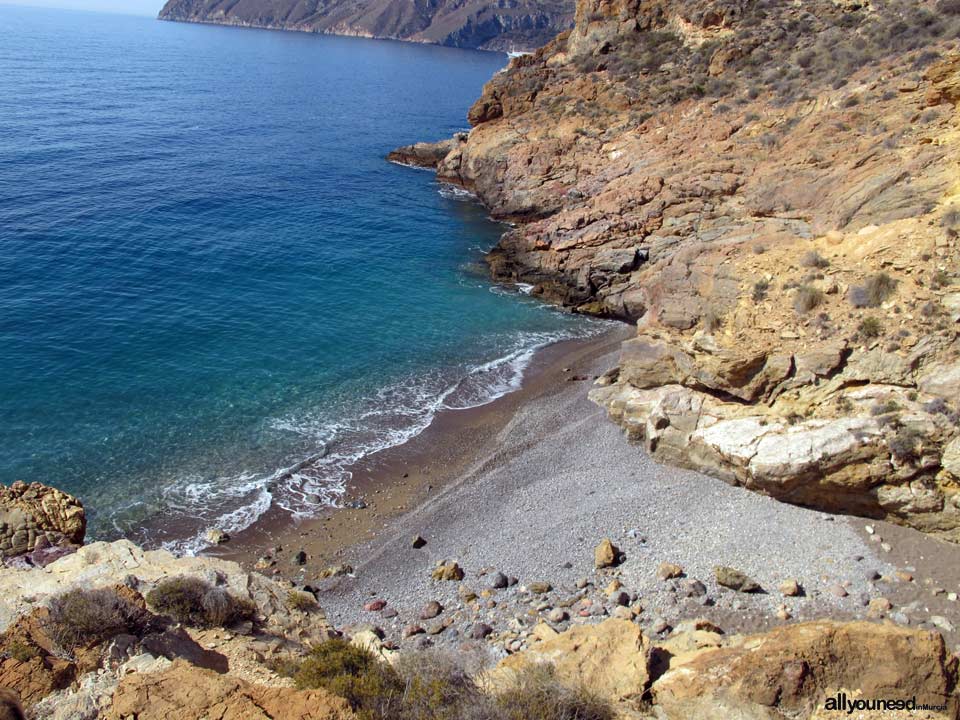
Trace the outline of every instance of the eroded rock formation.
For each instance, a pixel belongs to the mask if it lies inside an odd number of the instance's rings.
[[[37,483],[14,482],[10,487],[0,486],[0,557],[7,558],[37,551],[39,555],[53,557],[59,554],[56,548],[68,548],[82,544],[86,528],[86,519],[83,507],[79,500],[57,489]]]
[[[533,284],[535,294],[579,312],[637,322],[638,337],[624,344],[620,365],[601,380],[592,397],[657,459],[701,470],[789,502],[894,521],[960,541],[957,446],[960,399],[960,320],[957,116],[960,58],[954,51],[960,22],[953,11],[932,3],[614,2],[580,1],[575,28],[493,78],[468,114],[474,128],[437,163],[438,177],[474,191],[496,217],[516,223],[487,258],[497,280]]]

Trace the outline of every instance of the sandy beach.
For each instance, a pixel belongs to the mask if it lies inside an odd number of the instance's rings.
[[[906,528],[791,506],[693,472],[656,464],[639,448],[631,445],[586,396],[595,378],[615,364],[619,344],[633,329],[624,325],[594,340],[562,343],[537,355],[522,389],[480,409],[442,413],[430,429],[406,445],[370,458],[356,470],[350,497],[366,506],[339,510],[295,525],[281,521],[263,524],[219,549],[217,553],[263,571],[315,589],[328,618],[340,627],[372,623],[394,642],[450,643],[481,623],[504,635],[504,644],[520,641],[535,621],[549,618],[556,629],[631,608],[649,632],[662,631],[684,619],[705,617],[728,632],[763,629],[787,620],[868,617],[870,599],[887,598],[901,611],[897,620],[934,628],[930,618],[950,616],[957,607],[950,594],[960,588],[959,549]],[[758,582],[763,592],[746,594],[719,587],[714,576],[714,566],[733,566]],[[620,567],[596,571],[593,548],[607,536],[626,554]],[[479,595],[475,601],[456,583],[431,580],[431,569],[445,560],[455,560],[466,573],[463,585]],[[656,571],[663,562],[679,564],[684,575],[665,582]],[[422,619],[421,608],[431,600],[445,608],[440,620]],[[803,589],[798,597],[783,597],[778,586],[793,578]],[[353,573],[324,580],[322,570],[345,562]],[[508,588],[492,589],[496,572],[518,581]],[[386,608],[364,610],[371,600],[382,600]],[[423,548],[412,547],[415,535],[427,540]],[[953,644],[954,630],[938,626]],[[302,566],[294,558],[301,549],[307,556]],[[620,593],[609,591],[615,579]]]

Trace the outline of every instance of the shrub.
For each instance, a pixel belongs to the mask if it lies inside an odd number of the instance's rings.
[[[763,279],[756,282],[753,287],[752,298],[754,302],[760,302],[764,300],[770,287],[770,283],[767,280]]]
[[[857,331],[864,338],[875,338],[880,336],[883,331],[883,327],[881,321],[874,317],[867,317],[862,320],[858,326]]]
[[[91,590],[79,589],[69,591],[53,598],[49,604],[48,633],[63,651],[71,652],[79,647],[95,644],[119,634],[132,632],[147,619],[147,613],[128,599],[122,596],[112,587]]]
[[[402,713],[403,720],[476,720],[496,717],[491,699],[480,690],[465,666],[462,657],[444,651],[427,651],[401,655],[395,667],[405,685]]]
[[[716,310],[712,308],[708,308],[705,312],[702,318],[704,328],[707,332],[712,333],[718,330],[723,324],[723,316]]]
[[[896,412],[900,410],[900,406],[894,400],[889,400],[882,403],[879,403],[871,407],[871,416],[878,416]]]
[[[933,276],[931,282],[934,288],[940,288],[951,284],[952,279],[949,273],[944,270],[937,270]]]
[[[804,254],[800,261],[801,266],[823,269],[830,265],[830,261],[825,258],[818,252],[814,250],[811,250]]]
[[[5,650],[5,654],[14,659],[20,662],[27,662],[33,658],[40,655],[39,650],[35,647],[16,638],[14,638],[6,644]]]
[[[796,311],[801,314],[807,313],[822,304],[824,297],[822,291],[810,286],[802,286],[797,289],[794,301],[794,307]]]
[[[533,664],[518,673],[511,685],[497,694],[496,701],[501,711],[503,720],[613,720],[616,714],[610,703],[586,687],[569,687],[559,681],[552,666],[545,664]]]
[[[239,621],[252,619],[256,611],[255,605],[249,600],[237,598],[222,588],[214,587],[200,578],[185,576],[179,576],[163,580],[146,595],[147,602],[158,612],[169,616],[181,623],[198,627],[209,627],[226,626]]]
[[[885,273],[881,272],[868,277],[863,285],[851,288],[849,298],[851,303],[856,307],[878,307],[892,295],[897,285],[897,281]]]
[[[315,647],[303,662],[293,677],[298,689],[322,688],[347,700],[353,709],[365,718],[396,718],[400,716],[400,707],[405,688],[404,681],[396,670],[379,660],[369,651],[355,646],[345,640],[334,638],[326,641]]]
[[[932,414],[940,414],[947,415],[949,412],[949,408],[946,402],[943,398],[935,398],[924,405],[925,412]]]
[[[304,591],[292,590],[288,593],[286,601],[288,608],[305,612],[316,607],[317,604],[316,599],[311,593]]]
[[[901,428],[898,432],[892,439],[888,441],[888,446],[893,456],[901,462],[911,462],[915,460],[919,457],[919,448],[921,436],[916,430],[909,428]]]

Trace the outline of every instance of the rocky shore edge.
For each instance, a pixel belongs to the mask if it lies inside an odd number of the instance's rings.
[[[310,588],[299,588],[243,570],[237,563],[209,558],[176,558],[166,551],[144,551],[128,541],[91,543],[42,567],[8,567],[0,576],[0,710],[15,718],[22,702],[27,717],[64,720],[230,717],[303,719],[371,717],[324,686],[305,686],[302,664],[335,641],[347,641],[383,666],[408,667],[413,658],[442,658],[429,649],[399,648],[373,624],[334,628]],[[464,628],[458,654],[475,658],[474,678],[485,694],[496,695],[532,668],[549,667],[550,678],[572,688],[588,688],[616,717],[633,718],[797,717],[830,718],[835,698],[909,700],[934,709],[908,717],[957,718],[958,661],[938,631],[900,627],[894,623],[817,621],[796,623],[753,634],[730,634],[706,619],[692,617],[671,627],[643,629],[616,578],[625,554],[608,539],[601,539],[590,555],[598,583],[607,578],[612,617],[593,613],[587,600],[546,612],[523,632],[522,649],[505,653],[491,627],[477,623]],[[180,595],[170,602],[171,592],[194,587],[237,610],[212,616],[208,604],[201,613],[185,615]],[[483,603],[517,588],[518,581],[495,571],[466,578],[487,586],[466,603]],[[734,568],[716,568],[716,580],[734,594],[764,591]],[[451,560],[434,568],[432,583],[466,586],[464,569]],[[420,610],[425,625],[454,626],[439,603],[429,602]],[[663,582],[684,582],[695,595],[697,581],[684,580],[684,568],[665,562],[656,571]],[[532,598],[548,596],[548,583],[526,582],[518,591]],[[786,597],[804,593],[794,580],[773,591]],[[373,598],[365,609],[386,616],[387,603]],[[84,626],[85,613],[94,613],[101,624]],[[411,637],[427,638],[433,630],[411,629]],[[563,622],[571,613],[580,617],[574,625]]]
[[[436,169],[438,179],[470,189],[497,218],[514,224],[487,257],[494,278],[533,285],[534,294],[578,312],[634,322],[638,330],[591,395],[634,442],[659,461],[696,470],[784,501],[831,512],[888,520],[952,542],[960,542],[960,245],[956,184],[960,58],[952,38],[954,17],[923,5],[900,19],[900,31],[916,34],[910,51],[885,43],[864,51],[893,17],[829,3],[744,9],[732,3],[662,3],[652,6],[579,0],[575,27],[529,57],[518,58],[489,82],[468,115],[473,130],[450,140],[398,148],[390,158]],[[830,64],[826,39],[866,58],[861,63]],[[780,84],[762,69],[777,63],[790,70]],[[939,24],[938,35],[926,35],[926,21]]]

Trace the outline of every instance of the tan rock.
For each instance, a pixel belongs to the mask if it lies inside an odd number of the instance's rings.
[[[642,694],[648,682],[647,655],[648,645],[637,625],[624,619],[610,619],[594,626],[575,627],[553,638],[540,643],[528,651],[507,657],[498,666],[498,671],[516,670],[529,663],[546,662],[553,664],[560,678],[582,683],[596,691],[613,698],[623,699],[637,697]]]
[[[604,538],[597,546],[594,551],[594,557],[595,567],[599,569],[615,566],[619,561],[620,551],[611,541],[609,538]]]
[[[797,580],[793,579],[790,579],[780,583],[779,590],[782,595],[789,597],[799,596],[802,591],[801,587]]]
[[[254,720],[269,720],[282,717],[286,720],[351,720],[356,717],[345,700],[320,689],[299,691],[291,688],[254,685],[232,677],[197,668],[182,661],[178,661],[162,673],[130,674],[121,681],[114,695],[112,705],[103,720],[126,720],[134,716],[138,720],[207,720],[211,718]]]
[[[939,633],[861,622],[847,624],[818,622],[783,626],[767,633],[734,639],[723,648],[707,650],[664,674],[652,686],[652,698],[668,720],[704,720],[717,717],[718,708],[723,708],[725,717],[771,718],[811,713],[826,693],[846,686],[861,689],[865,697],[897,697],[916,694],[918,703],[947,704],[956,712],[956,699],[952,694],[957,661],[949,657]]]
[[[461,581],[464,577],[464,572],[457,562],[451,560],[447,560],[437,565],[434,569],[431,574],[432,579],[443,581]]]
[[[662,580],[672,579],[681,577],[684,573],[683,568],[676,564],[667,562],[663,562],[658,566],[657,577]]]
[[[78,545],[83,543],[86,527],[86,519],[83,507],[78,499],[54,488],[37,483],[15,482],[8,487],[0,486],[0,557],[11,557],[32,551],[39,546]]]

